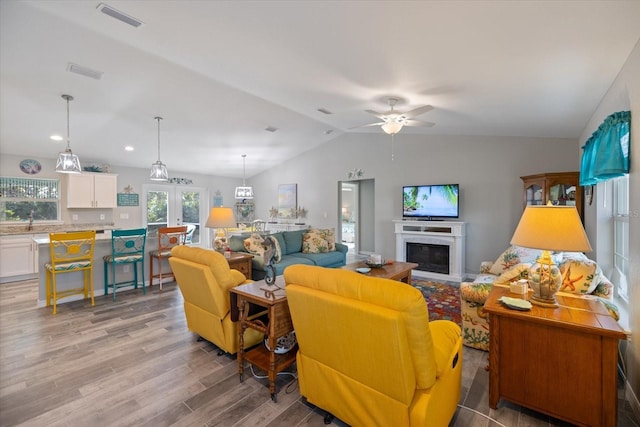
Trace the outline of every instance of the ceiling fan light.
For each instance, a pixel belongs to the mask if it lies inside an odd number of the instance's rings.
[[[150,176],[150,180],[155,181],[168,181],[169,178],[167,169],[165,164],[159,160],[152,164],[151,169]]]
[[[64,152],[60,152],[57,161],[56,168],[56,172],[61,173],[81,173],[81,167],[80,162],[78,156],[73,154],[70,148],[67,148]]]
[[[399,132],[402,128],[404,124],[393,121],[390,121],[381,126],[382,130],[386,133],[389,134],[395,134]]]

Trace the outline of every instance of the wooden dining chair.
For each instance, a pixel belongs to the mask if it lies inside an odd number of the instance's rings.
[[[90,297],[92,307],[94,303],[93,260],[95,241],[95,230],[89,231],[61,233],[50,233],[49,236],[51,257],[50,262],[45,264],[46,274],[46,306],[53,305],[53,314],[57,314],[57,300],[74,295],[83,295],[85,299]],[[58,275],[74,272],[82,272],[82,287],[65,288],[59,289]]]
[[[168,259],[171,255],[171,249],[176,246],[181,245],[186,243],[188,228],[187,226],[178,226],[174,227],[163,227],[158,229],[158,248],[149,252],[150,262],[150,287],[152,286],[154,277],[158,277],[159,281],[160,290],[162,290],[163,269],[162,268],[163,260]],[[154,264],[157,263],[158,269],[157,273],[154,275]]]
[[[104,265],[104,294],[108,295],[109,288],[113,288],[113,300],[116,301],[116,292],[118,288],[132,286],[137,289],[139,284],[138,277],[138,264],[141,264],[141,282],[143,290],[143,294],[146,294],[144,275],[144,268],[145,248],[147,232],[147,228],[136,228],[138,229],[118,230],[112,230],[112,254],[103,257]],[[126,265],[131,263],[133,271],[133,279],[120,282],[117,281],[116,272],[116,265]],[[109,282],[109,270],[111,270],[112,282]]]

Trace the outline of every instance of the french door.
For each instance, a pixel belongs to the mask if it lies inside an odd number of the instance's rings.
[[[207,190],[203,188],[189,187],[155,184],[145,184],[143,188],[143,222],[151,236],[157,235],[157,231],[160,227],[184,225],[188,226],[188,243],[195,246],[200,246],[206,241],[203,226],[207,218]]]

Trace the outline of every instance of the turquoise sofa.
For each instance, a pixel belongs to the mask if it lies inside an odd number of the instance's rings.
[[[308,230],[298,230],[273,233],[269,235],[277,239],[281,250],[281,261],[273,264],[277,275],[282,275],[285,268],[291,265],[300,264],[334,268],[346,265],[346,256],[348,249],[346,245],[339,243],[335,243],[336,250],[322,253],[303,253],[302,248],[303,236]],[[266,272],[263,256],[253,254],[252,269],[252,280],[259,280],[265,277]],[[245,236],[231,236],[229,239],[229,246],[232,251],[249,253],[245,248],[244,244]]]

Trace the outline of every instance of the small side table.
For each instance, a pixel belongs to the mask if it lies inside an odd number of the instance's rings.
[[[559,307],[551,308],[534,305],[530,311],[520,311],[509,309],[499,302],[501,296],[521,297],[509,292],[509,288],[494,286],[484,306],[484,310],[489,313],[490,335],[489,366],[490,370],[489,407],[495,410],[501,398],[569,422],[573,424],[612,427],[617,426],[617,365],[618,341],[626,338],[625,332],[610,315],[602,303],[594,298],[574,297],[563,295],[555,295]]]
[[[228,263],[230,268],[237,270],[244,274],[248,280],[252,279],[252,265],[253,255],[241,252],[231,252],[230,258],[227,258]]]
[[[238,366],[240,381],[243,381],[245,360],[268,373],[270,391],[272,400],[276,403],[277,397],[275,383],[278,373],[293,364],[296,358],[297,346],[285,354],[275,354],[277,339],[294,330],[284,289],[272,292],[259,289],[268,286],[262,281],[245,284],[230,289],[231,307],[235,305],[238,309],[236,314],[232,309],[232,320],[239,320],[241,324],[239,335]],[[258,330],[266,335],[270,350],[260,344],[247,351],[244,350],[244,333],[247,328]],[[267,320],[262,317],[254,318],[251,314],[261,309],[266,309]],[[283,277],[279,275],[277,283],[279,287],[284,288]]]

